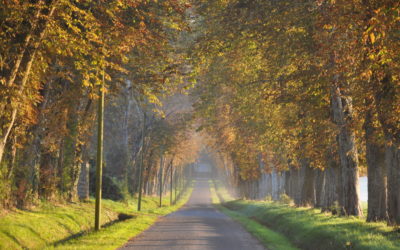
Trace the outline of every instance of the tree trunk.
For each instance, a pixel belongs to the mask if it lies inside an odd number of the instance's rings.
[[[85,161],[82,165],[81,169],[80,176],[78,184],[78,194],[80,199],[84,200],[88,200],[89,198],[89,181],[90,177],[89,174],[90,166],[88,161]]]
[[[395,107],[399,102],[395,84],[391,81],[391,77],[388,72],[383,79],[374,81],[373,82],[375,90],[374,96],[377,110],[378,118],[383,129],[385,137],[385,162],[387,174],[387,194],[388,224],[393,226],[400,225],[400,145],[400,131],[398,113]]]
[[[271,174],[272,190],[272,199],[275,201],[279,200],[279,179],[278,172],[274,169],[273,169]]]
[[[2,162],[2,158],[4,154],[5,148],[5,140],[2,138],[0,138],[0,163]]]
[[[302,206],[302,192],[304,184],[305,176],[305,168],[303,167],[300,168],[295,170],[294,173],[294,181],[293,185],[294,191],[294,201],[297,207],[298,206]]]
[[[38,186],[39,196],[47,200],[51,200],[55,196],[57,187],[56,178],[53,177],[56,175],[56,169],[55,165],[57,159],[49,152],[42,152],[40,159],[40,167],[38,172],[39,176],[34,176],[33,175],[34,179],[32,184],[35,192],[36,186]]]
[[[163,186],[163,169],[164,161],[164,157],[161,153],[160,157],[159,176],[159,207],[162,207],[162,202]]]
[[[302,206],[314,206],[315,202],[315,174],[314,170],[310,167],[309,161],[303,158],[300,162],[302,170],[303,172],[304,170],[304,177],[303,184],[301,190],[301,196],[299,205]]]
[[[144,163],[145,139],[146,118],[146,114],[147,113],[143,112],[143,118],[142,131],[141,142],[142,148],[141,153],[140,155],[141,157],[139,169],[138,183],[139,181],[138,190],[138,205],[137,210],[140,211],[141,209],[142,190],[143,188],[143,173]]]
[[[9,167],[6,176],[9,180],[11,179],[16,165],[17,151],[17,140],[16,136],[14,136],[12,145],[11,146],[11,151],[10,158],[11,156]]]
[[[285,185],[284,192],[287,196],[292,197],[291,190],[291,183],[292,185],[291,180],[292,182],[291,177],[291,169],[288,171],[286,171],[285,176]]]
[[[271,173],[268,173],[266,177],[267,181],[266,193],[268,193],[265,195],[272,199],[272,177]]]
[[[323,171],[320,169],[316,169],[315,172],[316,172],[315,187],[315,207],[320,208],[323,206],[322,202],[325,190],[324,191],[325,181],[325,176],[324,171]]]
[[[388,137],[387,140],[385,156],[385,161],[387,168],[387,175],[388,177],[387,182],[388,188],[387,192],[388,198],[388,224],[393,226],[400,225],[400,191],[399,193],[400,187],[400,145],[396,144],[392,138]]]
[[[373,112],[371,107],[367,107],[367,110],[364,124],[366,145],[366,156],[368,171],[368,210],[367,221],[379,221],[387,219],[387,186],[385,172],[384,151],[384,147],[383,143],[379,141],[378,128],[374,127],[373,118]]]
[[[352,101],[351,98],[342,94],[338,84],[339,78],[337,75],[335,78],[335,82],[332,87],[331,96],[331,104],[333,119],[337,126],[339,131],[338,137],[339,157],[340,158],[342,189],[340,196],[341,214],[347,216],[351,215],[358,216],[362,216],[362,210],[359,201],[358,158],[357,149],[355,141],[355,133],[351,128],[351,124],[353,117]]]
[[[339,169],[329,168],[324,171],[325,186],[324,184],[324,194],[322,204],[322,211],[332,211],[336,209],[335,207],[338,205],[338,191],[337,193],[338,187],[338,182],[337,182],[340,178],[339,173]]]

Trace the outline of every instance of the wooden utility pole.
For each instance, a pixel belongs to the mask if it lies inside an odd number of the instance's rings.
[[[175,169],[174,176],[174,191],[175,195],[173,196],[175,196],[174,203],[176,203],[177,197],[177,169]]]
[[[161,152],[160,159],[160,163],[159,180],[159,192],[160,190],[159,197],[159,207],[163,206],[162,205],[162,201],[163,185],[163,157],[164,159],[163,154],[163,152]]]
[[[139,171],[139,175],[138,200],[138,205],[137,210],[140,211],[141,209],[142,190],[143,176],[142,177],[143,173],[144,156],[145,144],[144,146],[145,139],[144,141],[145,135],[145,128],[146,118],[146,114],[147,113],[143,112],[143,117],[142,136],[142,144],[141,159]]]
[[[100,229],[101,202],[102,192],[102,176],[103,154],[103,143],[104,121],[104,87],[105,83],[104,74],[104,69],[103,71],[102,82],[100,87],[98,109],[98,136],[97,155],[96,178],[96,184],[95,217],[95,229],[96,231]]]
[[[173,203],[173,165],[171,161],[170,172],[170,205],[174,204]]]

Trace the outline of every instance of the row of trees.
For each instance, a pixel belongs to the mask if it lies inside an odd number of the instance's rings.
[[[293,198],[298,194],[296,205],[319,206],[329,211],[337,202],[342,215],[362,216],[362,210],[360,206],[358,177],[361,171],[368,173],[368,221],[386,220],[391,225],[400,225],[400,119],[399,49],[400,43],[400,6],[398,1],[390,0],[333,1],[323,0],[280,1],[268,0],[225,0],[221,1],[198,1],[195,11],[194,24],[198,32],[197,42],[193,48],[195,70],[199,73],[199,83],[194,92],[196,114],[202,123],[201,128],[211,135],[212,141],[224,161],[233,163],[231,167],[226,169],[247,197],[252,197],[251,183],[257,182],[266,173],[278,174],[286,181],[281,190]]]
[[[104,75],[106,84],[103,90],[106,94],[105,135],[105,176],[126,192],[135,193],[137,189],[137,179],[139,166],[143,165],[146,190],[152,189],[149,184],[155,178],[152,167],[156,165],[162,154],[169,156],[167,161],[183,167],[181,144],[187,143],[189,135],[181,130],[187,128],[185,111],[179,111],[163,119],[159,100],[179,89],[185,72],[182,68],[185,62],[183,51],[178,45],[183,31],[187,28],[185,11],[189,6],[180,1],[165,0],[157,1],[142,1],[122,0],[100,1],[38,0],[22,1],[1,0],[0,6],[0,199],[3,207],[22,207],[33,203],[40,199],[52,200],[62,197],[72,201],[77,199],[77,189],[81,168],[95,158],[96,109],[100,84]],[[139,155],[143,156],[143,164],[139,160]]]

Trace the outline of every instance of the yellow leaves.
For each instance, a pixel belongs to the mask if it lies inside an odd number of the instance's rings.
[[[369,36],[371,44],[374,44],[376,40],[376,38],[374,32],[371,32]]]
[[[180,24],[176,22],[166,22],[166,24],[169,28],[180,31],[182,30],[182,28]]]
[[[91,85],[88,79],[84,79],[82,82],[83,86],[85,87],[89,87]]]
[[[374,54],[370,54],[368,57],[370,58],[368,59],[374,60],[376,58]]]

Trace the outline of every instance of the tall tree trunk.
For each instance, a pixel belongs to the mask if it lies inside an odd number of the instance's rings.
[[[299,205],[302,206],[314,206],[315,202],[315,174],[314,170],[310,167],[309,161],[306,159],[302,159],[300,162],[302,170],[303,172],[304,170],[304,177],[303,184],[301,190],[301,196]]]
[[[339,173],[338,169],[332,168],[327,168],[323,173],[324,177],[323,196],[322,195],[321,205],[321,209],[323,212],[327,211],[331,211],[331,212],[335,213],[338,211],[334,211],[336,208],[338,199],[338,195],[337,188],[338,184],[337,180],[341,177],[338,177]]]
[[[297,168],[294,172],[294,181],[293,185],[294,191],[294,201],[297,207],[302,205],[302,191],[304,183],[305,177],[305,168],[303,167],[299,167],[301,168]]]
[[[386,150],[385,155],[385,161],[387,169],[387,184],[388,188],[387,192],[388,198],[388,225],[400,225],[400,191],[399,193],[400,187],[400,145],[393,142],[396,141],[391,137],[387,136]]]
[[[325,176],[324,171],[323,171],[320,169],[316,169],[315,172],[316,172],[315,181],[315,207],[320,208],[323,206],[322,200],[323,202],[323,197],[325,194],[325,188],[324,190],[325,182]]]
[[[379,140],[378,129],[374,125],[374,115],[371,107],[367,107],[366,115],[364,124],[366,145],[366,156],[368,171],[368,210],[367,221],[378,221],[387,219],[387,186],[385,173],[384,152],[384,144]]]
[[[268,173],[266,177],[267,181],[266,191],[267,195],[265,195],[272,199],[273,188],[272,181],[272,177],[271,173]]]
[[[35,186],[38,185],[38,193],[40,197],[50,201],[54,196],[57,190],[56,191],[57,186],[56,179],[54,178],[56,170],[55,164],[57,159],[49,152],[42,152],[41,154],[40,161],[39,176],[34,179],[32,185],[36,188]]]
[[[388,225],[400,225],[400,145],[400,129],[398,115],[395,108],[396,105],[399,101],[395,85],[391,80],[391,76],[387,73],[381,81],[374,81],[375,95],[375,99],[377,110],[378,118],[383,129],[385,137],[385,162],[387,174],[387,193]]]
[[[131,89],[131,81],[127,80],[126,83],[127,85],[125,90],[126,98],[126,106],[124,118],[124,134],[123,149],[122,147],[124,160],[123,163],[124,164],[123,175],[124,188],[127,192],[128,188],[128,176],[130,165],[132,161],[129,152],[129,144],[131,131],[129,129],[129,124],[131,113],[131,108],[133,103],[132,96],[130,91]]]
[[[352,101],[350,97],[343,95],[339,86],[339,76],[336,75],[331,91],[331,104],[333,119],[337,126],[339,131],[338,136],[339,157],[340,159],[342,188],[340,196],[341,214],[346,215],[362,216],[362,211],[359,200],[359,189],[358,158],[357,149],[355,141],[355,134],[351,127],[353,116]]]
[[[277,200],[279,200],[279,179],[278,172],[274,169],[273,169],[271,174],[272,190],[272,199],[276,201]]]
[[[92,104],[92,100],[88,98],[85,105],[78,105],[78,114],[76,118],[76,122],[78,125],[76,133],[73,138],[75,147],[74,150],[74,156],[73,163],[70,167],[70,171],[71,181],[70,187],[68,191],[68,197],[70,201],[77,201],[79,197],[78,194],[78,188],[79,178],[81,174],[81,169],[83,161],[84,162],[88,160],[83,158],[86,156],[85,152],[87,149],[88,145],[84,144],[87,133],[84,129],[87,125],[89,117],[89,112],[91,108]]]
[[[9,179],[11,179],[17,162],[17,143],[18,139],[15,135],[13,138],[13,142],[11,146],[11,151],[10,158],[11,156],[10,163],[6,176]]]
[[[327,168],[323,172],[324,183],[323,188],[321,204],[322,204],[321,208],[322,212],[329,211],[336,213],[338,212],[335,207],[337,206],[339,190],[338,191],[340,176],[340,167],[338,161],[334,157],[332,153],[327,154]]]
[[[285,185],[284,192],[287,196],[292,197],[291,190],[292,181],[291,178],[291,170],[289,165],[289,171],[286,171],[285,176]]]
[[[138,205],[137,210],[140,211],[141,209],[141,204],[143,185],[143,177],[144,159],[145,146],[146,120],[146,114],[147,113],[143,112],[142,135],[141,138],[141,142],[142,148],[141,153],[140,155],[141,157],[139,169],[138,183],[139,181],[138,190]]]
[[[89,181],[90,177],[89,174],[90,169],[90,165],[87,159],[86,158],[82,164],[78,185],[78,194],[80,199],[84,200],[88,200],[89,198]]]
[[[162,153],[160,156],[159,177],[159,206],[162,207],[162,202],[163,186],[163,173],[164,157]]]
[[[48,153],[46,148],[46,150],[41,147],[41,142],[43,134],[47,132],[43,127],[43,123],[46,118],[44,112],[48,105],[50,96],[50,90],[52,83],[51,79],[47,84],[44,85],[42,92],[43,93],[42,100],[43,100],[38,107],[37,111],[38,113],[38,122],[32,128],[31,133],[31,140],[28,146],[25,151],[24,160],[23,164],[28,166],[28,170],[30,178],[30,182],[32,189],[32,198],[36,200],[39,196],[40,181],[41,160],[42,162],[41,156],[46,155],[45,157],[51,157],[47,155]],[[46,166],[56,167],[46,163]],[[45,170],[52,173],[53,173],[53,170]],[[42,179],[46,182],[49,181],[46,179]],[[49,183],[44,185],[50,185]]]

